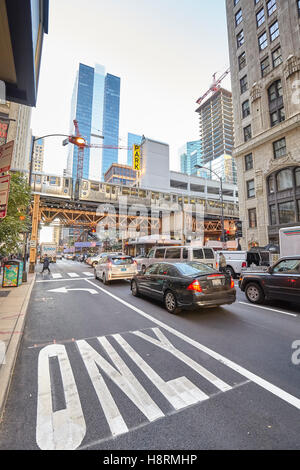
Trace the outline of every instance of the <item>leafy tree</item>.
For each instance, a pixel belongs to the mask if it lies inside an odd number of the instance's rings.
[[[17,172],[11,175],[10,190],[8,204],[7,215],[4,219],[0,219],[0,256],[6,256],[21,251],[22,234],[28,230],[30,222],[30,218],[28,215],[28,209],[30,205],[31,197],[31,190],[25,177]]]

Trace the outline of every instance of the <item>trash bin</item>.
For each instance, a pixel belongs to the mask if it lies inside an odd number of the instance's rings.
[[[4,263],[3,272],[2,288],[3,287],[17,287],[21,285],[22,284],[23,268],[23,262],[18,260],[11,260]]]

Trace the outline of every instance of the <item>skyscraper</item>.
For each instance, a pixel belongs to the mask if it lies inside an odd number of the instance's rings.
[[[119,113],[120,91],[120,79],[110,74],[105,75],[105,68],[101,65],[96,64],[95,68],[80,63],[74,87],[71,106],[70,129],[70,134],[74,133],[74,120],[75,118],[78,122],[80,132],[87,142],[93,144],[118,146],[119,134]],[[103,179],[104,171],[103,166],[107,169],[111,163],[118,162],[118,150],[107,149],[107,155],[103,148],[84,148],[83,178],[88,179],[99,180]],[[75,180],[77,175],[78,159],[78,147],[69,144],[67,172]]]
[[[232,157],[234,141],[233,132],[233,121],[232,94],[227,90],[220,88],[195,111],[199,113],[200,125],[200,137],[202,141],[202,151],[203,165],[215,172],[222,178],[224,182],[233,183],[237,183],[236,170],[236,166]],[[215,177],[212,173],[212,178],[215,179]]]
[[[279,228],[300,225],[300,105],[299,94],[300,72],[300,0],[273,0],[248,2],[250,0],[226,0],[227,16],[235,130],[235,145],[234,156],[236,160],[239,178],[239,192],[240,218],[243,222],[243,250],[255,245],[265,246],[269,243],[279,244]]]
[[[105,78],[104,103],[103,122],[103,135],[104,137],[103,144],[107,146],[119,146],[119,123],[120,101],[120,78],[110,74],[107,74]],[[118,149],[105,149],[104,147],[102,155],[102,165],[101,176],[104,181],[104,175],[112,163],[118,163]]]
[[[203,165],[202,158],[202,143],[201,139],[196,141],[192,141],[188,142],[181,148],[179,152],[181,172],[190,175],[198,175],[203,177],[203,174],[199,174],[200,170],[195,169],[195,165]]]
[[[45,143],[44,139],[40,139],[36,141],[35,140],[34,146],[33,159],[32,170],[35,172],[43,172],[44,155]]]
[[[131,166],[132,168],[133,162],[133,153],[132,149],[133,145],[141,145],[142,137],[142,136],[136,134],[130,133],[128,133],[128,137],[127,146],[131,148],[128,150],[127,159],[127,165]]]

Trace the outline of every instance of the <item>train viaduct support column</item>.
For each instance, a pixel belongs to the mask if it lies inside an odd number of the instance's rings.
[[[35,193],[33,202],[32,219],[32,227],[30,245],[29,271],[30,273],[34,273],[35,272],[35,268],[37,253],[38,228],[39,224],[39,218],[40,210],[39,212],[40,200],[40,195],[36,194]]]

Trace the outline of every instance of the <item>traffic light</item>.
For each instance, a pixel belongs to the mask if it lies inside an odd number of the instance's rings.
[[[86,145],[86,141],[83,137],[77,136],[71,136],[70,135],[69,140],[70,143],[79,147],[85,147]]]

